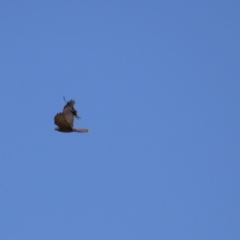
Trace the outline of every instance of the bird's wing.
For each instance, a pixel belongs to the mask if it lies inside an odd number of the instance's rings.
[[[71,127],[73,127],[74,119],[74,115],[70,112],[64,112],[66,113],[63,112],[64,117],[66,121],[70,124]]]
[[[79,118],[77,114],[77,112],[74,108],[75,101],[73,100],[71,100],[67,102],[63,109],[63,113],[66,119],[70,124],[72,127],[74,122],[74,117]]]
[[[69,107],[74,108],[75,102],[74,100],[69,100],[71,101],[66,102],[66,104],[63,109],[63,110],[67,107]]]
[[[58,113],[54,118],[54,123],[58,126],[60,130],[72,130],[72,126],[71,125],[66,119],[64,114],[62,113]]]
[[[75,101],[73,100],[71,100],[67,102],[63,109],[63,113],[65,114],[66,113],[73,112],[71,111],[75,110],[74,107]]]

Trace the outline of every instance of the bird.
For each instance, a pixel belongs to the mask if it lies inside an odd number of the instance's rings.
[[[89,129],[85,129],[75,128],[73,127],[74,119],[75,118],[80,119],[75,108],[74,109],[75,101],[73,100],[67,101],[66,102],[65,97],[63,97],[66,103],[64,107],[62,112],[56,114],[54,118],[54,123],[58,126],[54,129],[57,131],[67,133],[75,132],[84,133],[88,133],[89,131]]]

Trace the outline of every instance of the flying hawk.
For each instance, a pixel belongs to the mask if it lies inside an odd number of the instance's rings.
[[[88,133],[89,131],[89,129],[81,129],[75,128],[73,127],[74,119],[75,118],[79,119],[80,118],[77,114],[77,112],[74,107],[75,101],[73,100],[66,102],[65,97],[64,99],[66,103],[66,104],[63,109],[63,112],[59,113],[58,112],[54,118],[54,122],[58,127],[55,128],[56,131],[67,133],[72,132]]]

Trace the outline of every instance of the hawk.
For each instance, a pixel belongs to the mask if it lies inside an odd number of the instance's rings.
[[[64,107],[62,112],[61,113],[57,113],[54,118],[54,122],[58,127],[55,128],[56,131],[67,133],[74,132],[84,133],[88,133],[89,131],[89,129],[81,129],[75,128],[73,127],[74,119],[75,118],[79,119],[80,118],[77,114],[77,112],[74,107],[75,101],[73,100],[71,100],[67,102],[64,97],[66,104]]]

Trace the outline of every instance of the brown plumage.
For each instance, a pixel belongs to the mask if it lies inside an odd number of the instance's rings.
[[[66,103],[66,104],[63,109],[63,112],[56,114],[56,116],[54,118],[54,122],[58,127],[54,129],[60,132],[66,132],[64,133],[75,132],[86,133],[90,131],[87,129],[78,129],[73,127],[74,119],[75,116],[78,120],[80,118],[77,114],[77,112],[74,107],[75,101],[73,100],[66,102],[65,97],[64,99]]]

